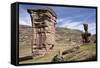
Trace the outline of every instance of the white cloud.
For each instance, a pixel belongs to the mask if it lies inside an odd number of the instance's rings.
[[[30,21],[20,20],[19,19],[19,24],[22,25],[27,25],[31,26],[32,25]]]
[[[96,23],[89,23],[88,25],[89,31],[90,33],[95,34],[96,32]]]
[[[57,22],[58,23],[58,27],[66,27],[66,28],[70,28],[70,29],[78,29],[78,30],[84,31],[83,25],[84,21],[73,21],[73,19],[74,17],[67,17],[67,18],[58,19]],[[19,19],[19,24],[21,24],[21,25],[28,25],[31,26],[32,24],[31,23],[30,17],[24,17],[24,19],[21,18]],[[88,30],[90,33],[95,34],[96,33],[96,25],[95,22],[88,23]],[[75,16],[76,17],[76,16]]]
[[[83,31],[84,31],[83,25],[84,21],[72,21],[72,19],[62,18],[64,19],[60,19],[56,22],[60,23],[60,26],[58,23],[58,27],[63,27],[67,28],[76,29]],[[93,34],[97,33],[96,32],[96,23],[94,22],[88,23],[87,21],[88,25],[88,31]]]

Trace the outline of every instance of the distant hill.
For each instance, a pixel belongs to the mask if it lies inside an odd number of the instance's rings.
[[[71,40],[79,43],[80,42],[81,43],[82,42],[81,35],[82,31],[79,30],[66,28],[56,27],[56,43],[66,43],[70,41],[68,40]],[[31,26],[21,25],[19,25],[19,40],[21,43],[20,42],[21,46],[24,45],[31,45],[32,35],[32,30]],[[91,35],[92,40],[95,40],[95,35],[93,35],[92,37]]]
[[[91,36],[91,41],[95,43],[96,43],[96,34],[95,34]]]
[[[56,30],[56,41],[59,43],[64,42],[62,43],[66,43],[70,40],[77,42],[80,42],[81,40],[81,33],[83,33],[79,30],[74,29],[64,28],[57,27]]]
[[[31,45],[32,35],[32,30],[31,26],[21,25],[19,25],[19,45],[20,47],[25,46],[30,46]]]

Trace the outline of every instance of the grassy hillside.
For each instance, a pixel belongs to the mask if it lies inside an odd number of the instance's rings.
[[[83,44],[82,45],[81,38],[81,34],[82,32],[78,30],[66,28],[56,28],[56,45],[55,45],[53,50],[50,50],[48,54],[44,56],[40,57],[33,57],[33,59],[31,60],[21,61],[20,64],[27,63],[38,63],[47,62],[51,62],[51,61],[56,54],[58,54],[59,50],[60,52],[60,54],[64,51],[69,49],[74,47],[73,46],[73,45],[70,45],[73,44],[74,41],[75,44],[74,45],[81,45],[80,48],[80,49],[73,51],[75,52],[70,52],[64,55],[60,55],[64,58],[64,61],[73,61],[88,60],[95,60],[96,58],[96,45],[95,43]],[[28,53],[30,49],[29,49],[31,46],[32,34],[32,30],[30,26],[28,26],[20,25],[19,29],[20,37],[19,36],[20,43],[19,47],[20,51],[20,55],[22,55],[27,52]],[[94,40],[96,39],[95,36],[96,35],[94,35],[90,37]],[[70,38],[73,42],[69,42]]]
[[[70,39],[76,42],[81,42],[82,38],[81,40],[81,33],[83,33],[79,30],[71,29],[67,28],[63,28],[57,27],[56,30],[56,42],[59,43],[65,43],[69,42],[69,38]]]

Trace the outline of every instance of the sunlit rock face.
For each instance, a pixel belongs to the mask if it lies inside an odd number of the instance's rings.
[[[51,46],[52,48],[55,44],[55,26],[57,17],[54,11],[50,8],[39,8],[41,9],[37,8],[39,9],[28,9],[28,12],[30,15],[32,23],[32,52],[34,56],[41,55],[45,55],[48,51],[50,48]]]

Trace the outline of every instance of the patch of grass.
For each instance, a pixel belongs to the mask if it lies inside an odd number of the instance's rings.
[[[79,50],[75,51],[76,52],[69,53],[63,56],[64,57],[64,61],[77,61],[88,60],[92,60],[96,59],[96,48],[95,44],[84,44],[82,45],[81,45]],[[51,62],[51,61],[53,58],[58,52],[60,49],[61,54],[64,50],[71,48],[69,47],[73,47],[68,45],[69,44],[56,44],[53,50],[50,50],[48,54],[44,56],[40,57],[33,57],[33,59],[32,60],[28,60],[20,62],[18,63],[23,64],[24,64],[27,63],[25,64],[30,63],[38,63]]]
[[[70,54],[66,54],[64,58],[65,60],[66,61],[75,61],[88,60],[92,60],[96,59],[96,46],[93,44],[85,44],[87,45],[83,44],[85,45],[81,45],[79,50],[76,52]],[[69,57],[71,58],[68,58]]]

